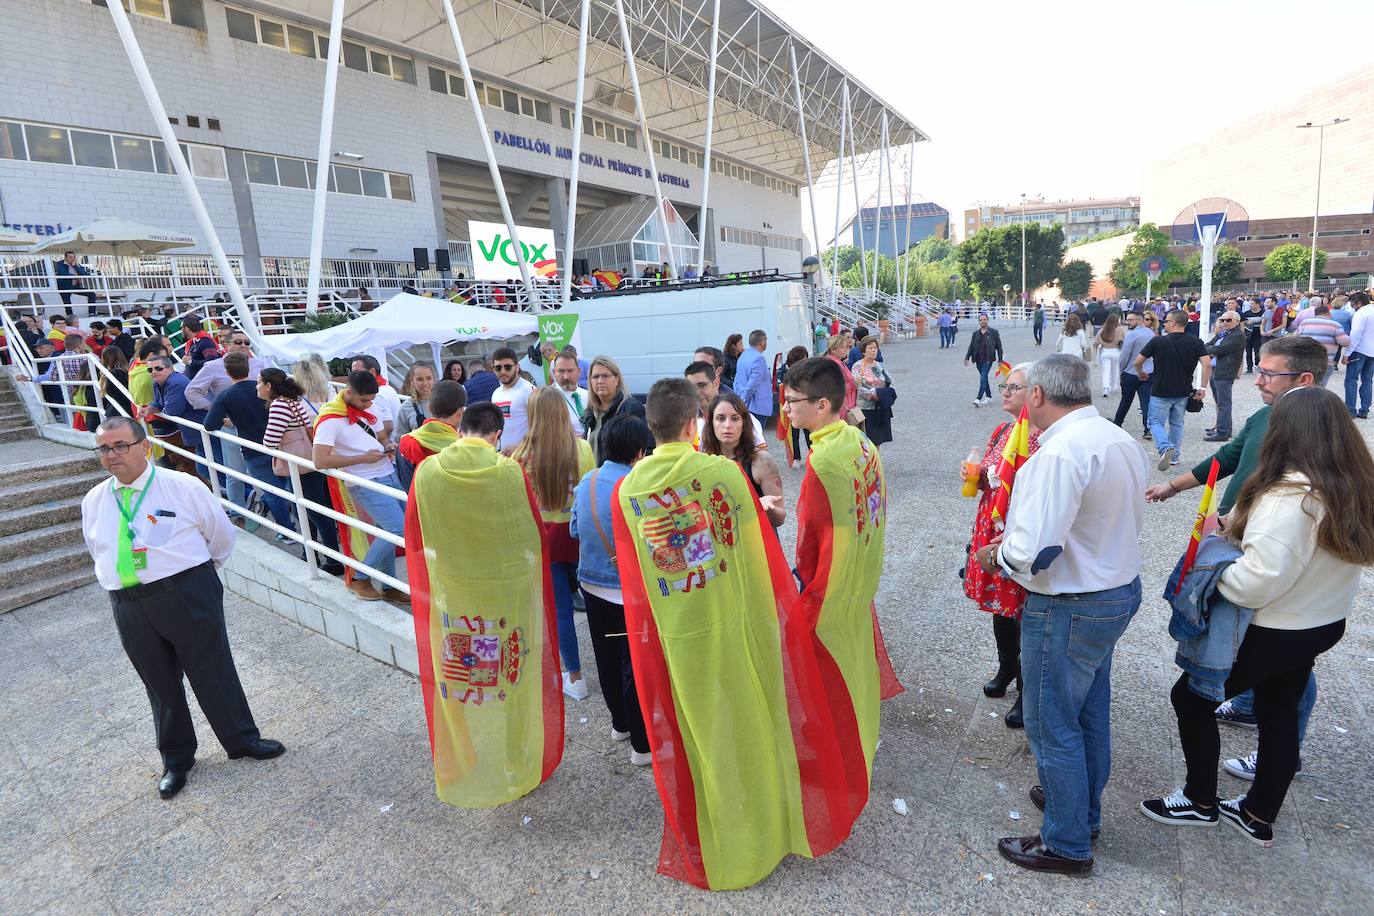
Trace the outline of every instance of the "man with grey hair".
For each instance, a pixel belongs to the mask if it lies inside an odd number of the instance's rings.
[[[985,572],[1000,571],[1028,589],[1021,634],[1024,720],[1030,747],[1037,760],[1040,784],[1031,789],[1031,799],[1046,812],[1039,835],[1002,838],[998,851],[1011,862],[1031,870],[1084,875],[1093,868],[1091,841],[1101,827],[1100,797],[1110,772],[1110,676],[1114,650],[1141,601],[1139,538],[1144,508],[1139,494],[1148,474],[1148,461],[1135,440],[1092,407],[1089,364],[1070,354],[1055,354],[1035,363],[1028,375],[1027,411],[1031,424],[1041,430],[1038,450],[1018,472],[1002,539],[979,549],[974,556]]]

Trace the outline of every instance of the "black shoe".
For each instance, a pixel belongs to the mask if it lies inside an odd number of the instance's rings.
[[[1355,414],[1355,419],[1359,419],[1361,420],[1368,419],[1369,415],[1367,411]]]
[[[1230,434],[1211,433],[1203,436],[1203,441],[1212,442],[1224,442],[1228,441],[1232,438]]]
[[[1152,434],[1148,429],[1143,431],[1142,435],[1142,439],[1147,441],[1152,439]]]
[[[998,847],[999,853],[1014,864],[1030,870],[1057,873],[1080,877],[1090,874],[1094,865],[1094,859],[1079,860],[1069,859],[1046,849],[1039,835],[1024,837],[1009,837],[999,840]]]
[[[1005,724],[1008,728],[1015,729],[1019,729],[1024,727],[1022,695],[1019,692],[1016,702],[1006,715],[1004,719]]]
[[[1015,666],[1000,666],[998,672],[983,687],[984,695],[990,698],[1000,698],[1005,696],[1008,687],[1016,678],[1017,674]]]
[[[194,765],[194,759],[182,768],[167,768],[162,775],[158,787],[160,797],[165,800],[171,799],[181,791],[186,785],[188,772]]]
[[[335,560],[330,559],[324,561],[319,564],[319,568],[324,572],[330,575],[336,576],[340,576],[344,575],[346,568],[344,564]]]
[[[258,760],[264,760],[274,758],[284,753],[286,749],[281,742],[270,739],[258,739],[243,748],[228,754],[230,759],[240,759],[246,757],[251,757]]]

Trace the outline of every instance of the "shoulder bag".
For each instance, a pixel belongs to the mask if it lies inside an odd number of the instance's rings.
[[[290,426],[283,433],[277,449],[292,455],[309,460],[313,458],[313,437],[310,427],[303,414],[303,409],[298,401],[292,401],[291,405],[297,425]],[[273,457],[272,470],[277,476],[290,477],[290,462],[283,459]]]

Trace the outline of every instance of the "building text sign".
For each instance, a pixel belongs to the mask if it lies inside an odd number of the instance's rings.
[[[573,153],[570,147],[556,146],[541,138],[532,138],[500,130],[493,130],[493,143],[570,161]],[[634,176],[647,178],[651,175],[646,167],[613,158],[607,158],[588,152],[581,152],[580,159],[583,166],[591,166]],[[659,171],[659,183],[687,189],[691,180]]]

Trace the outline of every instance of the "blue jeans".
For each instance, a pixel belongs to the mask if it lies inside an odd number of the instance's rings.
[[[271,456],[262,453],[254,452],[245,453],[237,446],[231,444],[225,448],[226,456],[230,452],[238,452],[249,473],[255,479],[288,490],[290,485],[286,478],[280,477],[273,473]],[[263,488],[261,492],[265,504],[274,521],[279,525],[288,529],[294,529],[295,525],[290,505],[286,500]]]
[[[1350,361],[1345,371],[1345,403],[1352,416],[1358,413],[1368,414],[1371,404],[1371,398],[1374,393],[1374,356],[1369,356],[1353,351],[1349,356]]]
[[[400,500],[364,487],[349,485],[348,490],[356,504],[370,516],[373,525],[395,535],[402,535],[404,531],[404,503]],[[395,577],[395,545],[380,538],[375,538],[363,560],[365,564],[390,576]],[[375,483],[400,489],[399,481],[394,472],[384,477],[374,479]],[[352,577],[366,580],[369,576],[355,570]]]
[[[1050,596],[1029,594],[1022,617],[1021,656],[1025,728],[1046,800],[1041,836],[1046,847],[1059,855],[1078,860],[1091,858],[1091,831],[1101,826],[1100,796],[1111,772],[1110,717],[1110,676],[1114,649],[1141,604],[1141,585],[1138,577],[1128,585],[1098,592]]]
[[[1314,670],[1309,676],[1306,687],[1299,702],[1298,709],[1298,740],[1300,749],[1305,740],[1308,725],[1317,697],[1317,681]],[[1248,690],[1231,699],[1232,708],[1238,712],[1249,715],[1254,715],[1253,703],[1254,699],[1253,690]]]
[[[1168,448],[1174,448],[1176,455],[1180,453],[1188,396],[1162,398],[1151,394],[1149,424],[1157,450],[1161,454]]]
[[[565,669],[570,672],[580,672],[580,657],[574,620],[573,593],[573,583],[575,579],[576,564],[568,562],[553,562],[551,566],[551,576],[557,614],[558,638],[560,655]]]
[[[227,447],[218,437],[211,437],[217,461],[229,468],[244,473],[250,473],[244,461],[242,449],[230,442]],[[247,507],[247,495],[248,485],[243,481],[228,474],[223,474],[227,498],[236,505],[245,508]],[[226,426],[223,431],[237,435],[234,427]]]
[[[990,383],[988,378],[992,363],[976,363],[980,378],[977,398],[991,397],[991,390]]]

